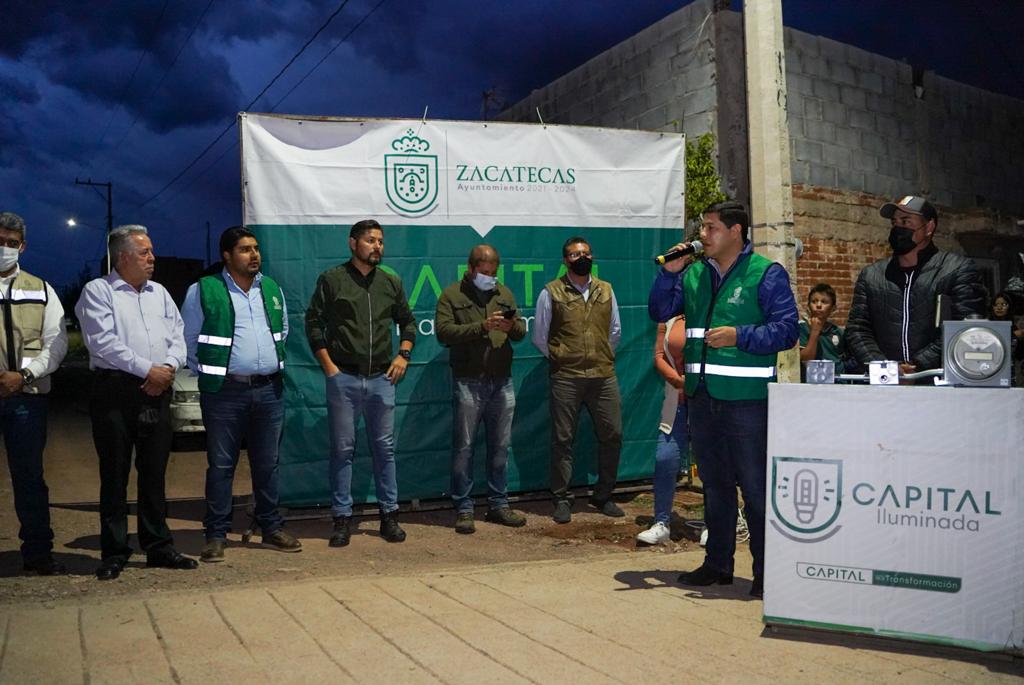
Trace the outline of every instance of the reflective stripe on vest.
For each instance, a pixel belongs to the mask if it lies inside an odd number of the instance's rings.
[[[226,346],[230,347],[232,344],[233,338],[216,336],[212,335],[201,334],[198,338],[198,343],[202,343],[220,346]]]
[[[702,328],[686,328],[686,338],[703,338],[706,334],[706,329]]]
[[[726,376],[740,378],[762,378],[769,379],[773,377],[776,371],[774,366],[770,367],[755,367],[733,366],[718,364],[704,364],[705,375],[711,375]],[[686,374],[699,374],[702,366],[698,363],[696,364],[686,364]]]
[[[11,301],[31,301],[46,302],[46,294],[45,290],[34,290],[12,289],[11,294]]]
[[[200,363],[197,370],[199,373],[220,376],[226,376],[228,368],[219,366],[207,365]]]

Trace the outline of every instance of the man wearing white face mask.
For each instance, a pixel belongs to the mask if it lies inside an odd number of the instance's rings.
[[[438,342],[449,347],[453,381],[452,496],[457,513],[455,528],[457,533],[467,534],[475,532],[472,493],[474,440],[478,426],[483,420],[487,437],[487,464],[488,510],[485,520],[511,527],[519,527],[526,523],[525,518],[508,507],[506,468],[515,400],[511,377],[512,341],[522,340],[526,333],[525,321],[517,315],[516,303],[512,291],[498,282],[497,275],[500,259],[495,249],[482,243],[471,250],[464,279],[444,289],[436,307],[435,328]]]
[[[64,324],[64,310],[52,287],[41,279],[19,269],[19,255],[25,250],[25,222],[16,214],[3,211],[0,215],[0,382],[0,430],[4,439],[18,519],[24,570],[43,575],[65,574],[65,566],[52,558],[53,533],[50,523],[48,491],[43,475],[43,456],[47,426],[47,394],[50,389],[50,376],[59,366],[67,351],[67,339]]]

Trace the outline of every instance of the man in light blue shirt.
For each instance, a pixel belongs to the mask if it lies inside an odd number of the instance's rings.
[[[181,316],[166,289],[151,280],[155,259],[147,228],[136,224],[114,228],[108,239],[113,271],[86,284],[75,308],[93,371],[93,384],[89,403],[94,443],[99,459],[101,487],[100,503],[102,563],[96,572],[98,580],[116,579],[132,553],[127,534],[127,487],[134,449],[138,483],[138,540],[147,557],[147,566],[185,570],[197,568],[197,562],[176,552],[166,520],[165,475],[172,437],[170,406],[171,385],[177,369],[184,364],[186,351]]]
[[[236,226],[224,231],[219,241],[224,272],[205,277],[190,287],[182,307],[189,366],[198,372],[201,408],[207,432],[206,512],[204,522],[206,541],[200,556],[204,562],[222,562],[232,519],[232,483],[243,437],[247,442],[255,504],[255,520],[260,527],[264,546],[286,552],[300,552],[302,544],[283,528],[283,520],[278,510],[278,450],[283,422],[283,383],[284,353],[288,327],[284,295],[275,281],[261,273],[261,256],[257,239],[246,227]]]

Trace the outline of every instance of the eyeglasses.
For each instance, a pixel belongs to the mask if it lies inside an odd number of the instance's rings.
[[[9,239],[0,238],[0,246],[16,249],[22,245],[23,241],[19,239],[7,238]]]
[[[570,260],[575,260],[582,257],[592,258],[592,253],[589,251],[572,251],[567,255]]]

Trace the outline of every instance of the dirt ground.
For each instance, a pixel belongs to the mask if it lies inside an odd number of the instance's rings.
[[[396,575],[516,561],[557,560],[635,551],[635,535],[651,523],[652,499],[649,491],[625,494],[616,498],[628,516],[616,520],[600,515],[586,504],[586,497],[577,495],[572,523],[560,526],[551,522],[551,503],[545,498],[512,504],[527,515],[527,526],[514,530],[483,522],[484,508],[477,508],[477,533],[460,536],[453,531],[454,512],[449,508],[402,513],[400,520],[409,537],[403,544],[387,544],[378,536],[376,516],[357,517],[358,527],[348,548],[328,548],[330,519],[327,511],[288,512],[287,528],[302,541],[304,550],[297,554],[287,554],[260,547],[258,534],[250,543],[242,543],[240,533],[246,527],[245,496],[252,493],[244,455],[235,478],[235,494],[239,502],[225,563],[200,565],[198,570],[187,572],[145,568],[145,555],[134,555],[119,580],[99,583],[92,574],[99,562],[98,505],[99,482],[88,417],[82,404],[61,399],[52,403],[45,470],[50,493],[56,557],[68,566],[70,575],[50,579],[23,574],[10,481],[5,468],[0,483],[0,602],[44,601],[75,597],[99,599],[130,594],[196,589],[216,589],[258,582],[356,575]],[[178,550],[197,557],[203,543],[202,526],[205,453],[201,451],[177,451],[171,454],[167,477],[170,523]],[[685,518],[674,518],[672,543],[648,549],[653,554],[697,549],[698,528],[685,525]],[[690,518],[699,516],[702,498],[698,493],[680,489],[676,497],[676,512]],[[130,498],[135,491],[134,479],[128,488]],[[185,449],[200,447],[194,440]]]

